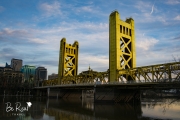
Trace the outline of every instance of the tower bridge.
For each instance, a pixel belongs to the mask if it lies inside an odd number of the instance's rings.
[[[148,66],[136,67],[136,61],[135,38],[135,31],[134,20],[131,18],[129,18],[124,21],[120,20],[120,16],[118,12],[119,11],[115,11],[110,14],[109,21],[109,70],[102,72],[93,71],[90,67],[89,70],[82,72],[78,75],[77,73],[78,69],[78,60],[79,48],[79,44],[76,40],[72,45],[67,43],[64,37],[60,42],[59,62],[58,71],[58,79],[46,80],[43,82],[43,86],[56,85],[66,84],[70,84],[93,83],[99,81],[102,83],[114,82],[129,81],[143,81],[143,80],[152,82],[156,81],[169,80],[169,81],[174,80],[178,80],[180,77],[180,62],[169,63],[153,65]]]
[[[136,60],[135,37],[135,31],[134,20],[131,18],[129,18],[124,21],[120,20],[120,16],[117,10],[110,14],[109,21],[109,68],[107,71],[101,72],[94,71],[89,68],[89,70],[82,72],[78,75],[77,73],[78,69],[78,64],[79,44],[76,40],[73,45],[66,43],[66,39],[64,37],[60,42],[59,62],[58,71],[58,79],[47,80],[43,81],[42,86],[34,88],[37,92],[38,95],[42,95],[59,97],[64,98],[72,98],[76,97],[78,98],[82,98],[83,92],[90,89],[94,91],[93,96],[95,101],[111,101],[118,102],[123,101],[127,102],[136,100],[140,99],[140,90],[147,88],[148,89],[167,89],[180,88],[180,62],[167,63],[163,64],[152,65],[148,66],[136,67]]]

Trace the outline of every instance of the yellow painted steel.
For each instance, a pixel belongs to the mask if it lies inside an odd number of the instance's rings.
[[[66,39],[64,38],[62,38],[60,42],[60,46],[59,59],[58,74],[58,84],[61,84],[61,79],[66,76],[76,76],[78,72],[78,56],[79,48],[79,44],[76,40],[73,44],[73,45],[66,43]]]
[[[135,37],[134,20],[131,18],[129,18],[124,21],[120,20],[120,16],[118,12],[119,11],[115,11],[111,13],[109,19],[109,72],[110,72],[109,76],[109,80],[110,82],[117,81],[118,75],[118,70],[127,69],[136,67],[136,58],[135,41]]]
[[[118,70],[118,81],[110,81],[110,83],[114,83],[115,84],[127,82],[127,77],[126,77],[123,75],[130,76],[131,76],[132,80],[139,83],[144,82],[152,82],[179,82],[180,80],[180,62],[176,62],[172,63],[169,63],[161,64],[146,66],[127,69]],[[76,76],[66,76],[61,79],[63,85],[64,84],[82,84],[86,83],[93,84],[96,82],[94,81],[100,81],[102,85],[103,84],[109,84],[108,78],[109,74],[109,72],[108,71],[104,72],[98,72],[89,70],[84,72],[83,72]],[[43,81],[43,86],[46,86],[57,85],[58,81],[58,79],[54,79],[50,80],[47,80]]]
[[[61,84],[85,84],[83,83],[93,84],[97,81],[99,81],[103,84],[107,83],[108,81],[108,74],[107,70],[106,72],[98,72],[90,70],[82,72],[78,75],[74,76],[65,76],[61,78]],[[47,80],[43,81],[43,86],[47,86],[58,85],[58,79],[50,79],[52,80]]]
[[[172,63],[169,63],[153,65],[140,67],[133,68],[129,69],[119,70],[118,79],[119,81],[123,81],[128,79],[123,79],[124,77],[123,75],[125,74],[127,76],[131,76],[132,80],[135,80],[141,82],[155,82],[174,81],[179,81],[180,79],[180,62],[176,62]],[[126,76],[125,78],[127,78]]]
[[[54,79],[48,80],[44,80],[43,82],[43,86],[51,86],[59,84],[58,83],[58,78],[56,78]]]

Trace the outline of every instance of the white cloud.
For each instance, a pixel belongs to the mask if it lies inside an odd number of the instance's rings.
[[[92,12],[93,10],[91,6],[83,6],[83,8],[82,6],[80,10],[87,11],[88,12]]]
[[[178,15],[173,19],[176,20],[180,20],[180,15]]]
[[[15,29],[7,28],[3,28],[0,32],[0,36],[5,36],[18,37],[18,38],[26,36],[26,37],[31,35],[29,33],[27,30]]]
[[[147,50],[146,51],[153,47],[154,45],[158,43],[158,40],[154,38],[143,36],[139,38],[136,39],[138,39],[136,43],[136,47],[143,50]]]
[[[37,43],[38,44],[42,44],[47,43],[47,41],[41,38],[28,38],[29,42]]]
[[[102,16],[106,16],[104,12],[101,11],[99,7],[92,5],[84,5],[86,6],[82,6],[74,7],[73,5],[71,9],[73,10],[74,14],[80,15],[87,18],[89,17],[93,17],[92,16],[88,14],[93,14],[93,16],[99,16],[97,17]]]
[[[77,13],[78,12],[83,12],[96,13],[97,14],[98,13],[97,8],[94,7],[90,5],[88,6],[84,6],[76,8],[75,7]]]
[[[166,19],[167,21],[166,14],[164,14],[164,13],[160,15],[156,13],[160,12],[159,11],[155,5],[156,4],[153,4],[149,2],[148,2],[138,1],[140,2],[136,2],[138,3],[133,6],[138,9],[138,10],[142,12],[143,13],[136,14],[138,13],[134,13],[134,17],[137,23],[138,22],[145,22],[143,23],[151,22],[155,22],[159,21],[163,23],[163,24],[167,24]]]
[[[135,14],[134,16],[136,24],[137,23],[149,23],[156,22],[160,22],[166,25],[169,23],[167,21],[168,19],[165,14],[157,15],[153,15],[148,12],[147,13],[139,14]]]
[[[172,5],[180,4],[180,1],[176,0],[169,0],[165,3]]]
[[[155,5],[149,2],[138,1],[135,5],[134,7],[136,8],[143,13],[147,13],[152,14],[152,12],[157,11],[156,7],[154,6]]]
[[[87,70],[89,65],[90,65],[90,67],[94,70],[102,72],[102,71],[106,71],[109,67],[109,60],[108,56],[101,55],[97,56],[92,55],[88,54],[80,54],[79,59],[79,63],[80,69],[79,67],[79,72]]]
[[[48,29],[50,28],[42,30],[43,33],[51,33],[55,32],[53,33],[62,32],[70,31],[73,30],[71,31],[78,30],[84,30],[82,31],[83,33],[86,32],[88,30],[92,32],[101,31],[107,30],[108,28],[108,24],[106,23],[101,23],[85,22],[71,22],[71,24],[70,24],[66,22],[62,22],[61,24],[55,26],[55,27]]]
[[[154,10],[154,6],[153,4],[152,9],[150,14],[152,14]]]
[[[104,23],[100,23],[82,22],[83,23],[77,22],[72,22],[71,24],[65,23],[63,23],[56,26],[58,27],[46,28],[47,29],[32,30],[35,37],[37,35],[42,37],[38,37],[38,38],[43,40],[41,40],[42,42],[45,38],[47,42],[47,44],[53,44],[57,45],[58,42],[58,45],[61,38],[62,40],[62,37],[65,37],[69,43],[73,42],[74,40],[78,40],[80,43],[80,45],[87,45],[100,42],[107,41],[108,39],[108,24]]]
[[[55,2],[51,4],[45,3],[40,4],[39,6],[40,10],[42,10],[44,12],[44,16],[48,17],[52,16],[61,15],[62,13],[60,9],[60,3],[56,1]]]

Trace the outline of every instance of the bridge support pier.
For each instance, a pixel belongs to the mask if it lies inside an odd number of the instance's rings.
[[[94,102],[100,102],[115,103],[125,102],[126,103],[133,103],[140,102],[140,90],[130,89],[126,89],[110,88],[95,88],[94,95]]]
[[[94,96],[94,101],[95,103],[99,102],[114,103],[135,103],[140,102],[140,90],[136,88],[137,89],[129,88],[125,88],[114,86],[116,87],[108,86],[110,87],[104,86],[106,87],[97,86],[95,86],[91,88],[80,88],[82,89],[74,88],[52,88],[38,89],[36,95],[39,96],[46,96],[49,98],[53,98],[60,99],[58,98],[66,99],[74,101],[78,100],[82,100],[86,98],[86,97],[90,97],[93,98]],[[94,95],[93,93],[94,91]]]
[[[60,89],[56,88],[50,89],[52,88],[47,88],[46,91],[46,96],[49,98],[55,98],[59,99],[57,98],[70,99],[74,98],[77,99],[81,99],[82,97],[82,89]],[[42,90],[41,92],[43,92]],[[37,92],[38,94],[38,91]]]
[[[47,94],[46,94],[48,98],[58,98],[59,96],[60,91],[57,87],[56,89],[47,88]]]
[[[51,88],[47,88],[47,97],[49,97],[50,89]]]
[[[59,98],[67,99],[71,98],[69,99],[81,99],[82,97],[82,91],[84,90],[80,89],[61,89],[60,91]]]

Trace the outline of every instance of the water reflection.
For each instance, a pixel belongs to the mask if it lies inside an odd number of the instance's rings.
[[[19,98],[15,97],[15,98],[11,97],[8,97],[4,98],[0,98],[0,120],[55,120],[152,120],[159,119],[157,120],[166,119],[179,120],[180,118],[180,100],[178,99],[143,99],[141,103],[142,104],[137,104],[131,105],[133,104],[94,104],[92,98],[83,99],[81,102],[81,100],[69,99],[57,99],[35,98],[30,97],[32,98],[23,97]],[[32,105],[28,110],[23,112],[17,111],[13,111],[7,112],[6,109],[6,102],[10,102],[13,104],[11,105],[14,109],[16,107],[15,103],[17,102],[21,102],[21,106],[27,106],[27,104],[28,100],[29,101],[33,104]]]
[[[143,112],[143,116],[151,117],[155,119],[159,118],[162,119],[166,119],[179,120],[180,118],[180,99],[178,98],[174,98],[172,99],[159,99],[153,100],[155,99],[150,100],[144,99],[141,103],[142,110]]]
[[[120,119],[133,120],[138,120],[140,117],[142,113],[140,105],[137,105],[133,106],[129,104],[93,104],[92,99],[88,99],[81,104],[81,102],[80,101],[76,101],[64,99],[65,100],[59,100],[58,102],[51,99],[49,100],[48,101],[48,108],[46,108],[45,113],[51,116],[55,116],[55,120],[57,120],[61,118],[69,120],[89,120],[93,119],[100,120],[116,120]]]
[[[25,97],[2,97],[0,103],[0,120],[25,120],[38,119],[42,119],[44,114],[43,108],[44,110],[44,104],[45,106],[46,102],[43,103],[41,99],[37,98]],[[31,102],[32,104],[32,106],[31,107],[27,107],[27,102]],[[45,102],[45,99],[44,100]],[[7,104],[8,103],[10,104]]]

